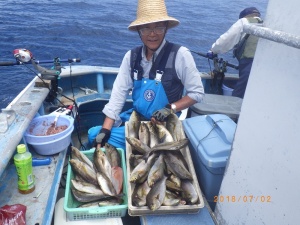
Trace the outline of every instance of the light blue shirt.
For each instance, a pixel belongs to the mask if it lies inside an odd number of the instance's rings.
[[[126,96],[128,95],[131,90],[133,86],[133,81],[131,76],[131,72],[130,61],[131,51],[128,51],[125,55],[123,59],[120,67],[119,72],[114,83],[110,99],[103,109],[103,113],[110,118],[115,120],[114,126],[119,126],[122,122],[119,116],[124,105],[126,100]],[[175,63],[175,69],[178,77],[181,81],[185,89],[185,94],[197,102],[201,102],[203,98],[204,94],[204,90],[200,74],[197,68],[193,57],[190,51],[185,47],[181,46],[178,51],[176,56]],[[152,66],[152,60],[147,60],[145,53],[145,46],[142,52],[142,57],[141,64],[144,72],[143,77],[148,79],[150,70]],[[157,56],[166,42],[165,39],[161,46],[155,53],[153,57]]]

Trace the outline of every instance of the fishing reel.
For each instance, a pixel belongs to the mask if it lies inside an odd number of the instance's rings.
[[[49,80],[51,81],[51,85],[49,94],[46,99],[47,102],[52,102],[56,99],[58,91],[58,83],[59,75],[61,74],[62,70],[61,62],[60,58],[56,57],[53,61],[38,61],[34,60],[33,55],[29,50],[25,49],[15,49],[13,52],[15,58],[17,62],[16,63],[17,65],[31,63],[35,69],[36,70],[38,71],[38,76],[45,84],[44,80]],[[53,63],[53,67],[50,69],[48,69],[37,64],[39,64],[40,63]],[[78,59],[71,59],[63,60],[63,61],[71,63],[72,62],[80,62],[81,60],[77,58]],[[11,63],[7,63],[6,65],[12,65]],[[4,63],[1,64],[5,65]]]
[[[227,66],[238,70],[238,66],[229,63],[221,58],[216,57],[212,58],[212,59],[207,56],[207,54],[199,52],[191,51],[192,52],[198,55],[210,59],[208,60],[213,60],[214,69],[211,72],[212,82],[211,80],[210,87],[210,93],[219,94],[223,95],[221,94],[223,93],[222,88],[223,81],[225,76],[225,72],[227,72]]]

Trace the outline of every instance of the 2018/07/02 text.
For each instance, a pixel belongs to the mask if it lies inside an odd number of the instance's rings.
[[[270,203],[271,201],[271,196],[267,195],[261,195],[257,196],[251,195],[243,195],[239,196],[231,195],[221,195],[217,196],[214,196],[214,202],[233,202],[231,203],[238,202],[249,202],[266,203]]]

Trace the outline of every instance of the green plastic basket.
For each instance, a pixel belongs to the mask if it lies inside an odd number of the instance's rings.
[[[64,209],[66,212],[68,222],[69,221],[85,220],[94,219],[104,218],[123,217],[125,216],[128,208],[127,185],[126,167],[125,158],[125,154],[123,149],[117,148],[118,151],[121,157],[121,161],[123,172],[123,204],[112,206],[91,207],[89,208],[77,208],[81,203],[76,200],[73,196],[71,189],[71,180],[74,176],[70,163],[68,163],[67,177],[65,194],[64,205]],[[94,148],[87,151],[82,151],[88,158],[92,160],[95,149]],[[102,150],[105,151],[104,147]]]

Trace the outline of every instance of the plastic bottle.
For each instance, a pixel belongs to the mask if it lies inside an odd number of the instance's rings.
[[[27,194],[33,192],[35,188],[34,175],[33,177],[32,168],[32,156],[30,152],[26,150],[26,146],[25,144],[21,144],[17,146],[17,153],[14,157],[14,161],[16,168],[18,176],[18,187],[19,193],[23,194]]]

